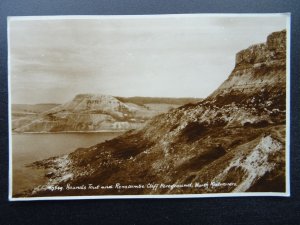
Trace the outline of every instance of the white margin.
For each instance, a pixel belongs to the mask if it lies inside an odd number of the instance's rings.
[[[291,104],[290,100],[290,78],[291,80],[290,73],[290,66],[291,60],[290,62],[291,42],[291,13],[286,13],[287,17],[286,34],[286,81],[286,166],[285,164],[286,170],[286,192],[289,196],[291,195],[290,184],[290,115],[291,113],[290,108]]]
[[[10,26],[9,24],[11,19],[9,18],[7,18],[7,41],[8,53],[7,57],[8,79],[8,118],[9,119],[8,124],[8,128],[9,138],[8,136],[9,144],[9,188],[9,201],[11,201],[13,200],[12,193],[12,187],[13,183],[12,182],[13,178],[12,167],[13,162],[12,159],[12,129],[11,110],[11,78],[10,74],[11,74],[10,55]]]
[[[67,196],[59,197],[61,196],[53,197],[41,197],[19,198],[11,198],[8,200],[13,201],[33,201],[56,200],[87,200],[92,199],[90,200],[97,199],[157,199],[180,198],[198,198],[221,197],[287,197],[291,196],[287,193],[269,192],[247,192],[243,193],[226,193],[204,194],[178,194],[170,195],[172,194],[162,195],[110,195],[88,196]]]
[[[291,30],[291,13],[287,12],[285,13],[206,13],[199,14],[195,13],[187,14],[163,14],[141,15],[86,15],[36,16],[13,16],[7,17],[7,38],[8,54],[7,58],[8,72],[8,94],[9,142],[9,193],[8,200],[13,202],[20,201],[34,201],[57,200],[81,200],[104,199],[155,199],[178,198],[197,198],[220,197],[291,197],[290,188],[290,112],[290,52]],[[12,169],[12,134],[11,127],[12,129],[11,112],[11,78],[10,74],[11,70],[10,61],[10,21],[43,20],[73,20],[78,19],[82,20],[95,19],[120,19],[143,18],[179,17],[193,17],[197,16],[204,17],[208,16],[219,17],[231,17],[235,16],[240,17],[252,17],[281,16],[286,15],[286,94],[286,163],[285,167],[286,171],[285,177],[286,177],[286,192],[255,192],[233,193],[196,194],[152,195],[109,195],[87,196],[39,197],[34,197],[14,198],[12,195],[13,176]]]
[[[40,20],[80,20],[103,19],[110,19],[108,20],[116,19],[120,19],[124,20],[125,19],[148,18],[156,19],[160,18],[185,17],[187,18],[192,17],[206,17],[210,16],[215,17],[274,17],[281,16],[285,15],[286,16],[291,14],[287,12],[285,13],[230,13],[198,13],[176,14],[168,14],[134,15],[64,15],[42,16],[9,16],[8,18],[13,21]]]

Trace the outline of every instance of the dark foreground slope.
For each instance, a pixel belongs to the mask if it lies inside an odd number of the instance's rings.
[[[241,192],[285,192],[285,126],[286,104],[285,100],[286,88],[285,82],[286,72],[285,31],[270,34],[266,43],[252,46],[238,53],[236,59],[236,65],[229,77],[211,96],[199,103],[186,105],[172,110],[168,113],[154,117],[142,130],[130,131],[119,137],[86,149],[78,149],[71,154],[34,163],[34,166],[47,168],[49,180],[45,186],[37,188],[26,195],[35,196],[120,194],[151,194],[204,193]],[[89,184],[107,186],[103,187],[89,188]],[[48,188],[57,186],[64,188],[57,191]],[[151,186],[150,184],[160,184],[157,188]]]

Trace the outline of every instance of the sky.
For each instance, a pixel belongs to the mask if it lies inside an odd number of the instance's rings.
[[[265,42],[268,35],[273,32],[285,29],[287,22],[287,15],[282,14],[259,16],[249,15],[245,16],[199,15],[195,14],[187,16],[181,15],[149,16],[48,17],[12,17],[9,21],[9,57],[11,102],[15,104],[62,103],[72,100],[75,95],[82,93],[90,93],[129,97],[134,96],[163,97],[205,97],[212,93],[230,74],[234,67],[236,53],[254,44]]]

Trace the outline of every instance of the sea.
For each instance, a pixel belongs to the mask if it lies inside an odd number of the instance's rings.
[[[11,151],[12,161],[12,189],[13,195],[16,195],[45,183],[47,180],[44,169],[39,169],[26,166],[36,161],[46,159],[51,157],[64,155],[72,152],[78,148],[87,147],[112,139],[122,134],[124,132],[99,132],[95,133],[32,133],[12,134],[12,147]]]

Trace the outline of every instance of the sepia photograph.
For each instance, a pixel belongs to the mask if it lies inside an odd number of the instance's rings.
[[[243,196],[290,196],[289,152],[290,76],[290,14],[286,13],[270,14],[193,14],[94,16],[41,16],[9,17],[7,22],[8,36],[9,122],[9,201],[124,198],[173,198]]]

